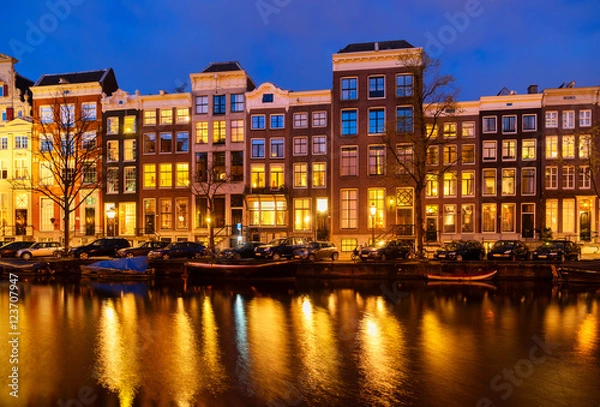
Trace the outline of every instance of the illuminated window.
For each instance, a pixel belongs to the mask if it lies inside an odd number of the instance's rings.
[[[584,159],[585,159],[589,158],[591,149],[591,139],[590,135],[580,135],[579,138],[579,158]]]
[[[482,196],[492,196],[496,195],[496,169],[483,169],[482,173],[483,187]]]
[[[501,233],[515,233],[516,204],[501,204]]]
[[[473,144],[463,144],[462,147],[461,156],[462,164],[475,164],[475,145]]]
[[[483,144],[483,161],[496,161],[496,145],[497,147],[496,141],[484,141]]]
[[[294,113],[293,118],[293,127],[296,128],[304,128],[308,127],[308,114],[306,113]]]
[[[437,146],[431,146],[429,147],[428,147],[426,159],[426,164],[431,166],[435,166],[439,165],[439,147]]]
[[[294,173],[294,188],[303,188],[307,187],[307,163],[294,163],[293,169]]]
[[[107,151],[106,158],[107,162],[118,162],[119,160],[119,145],[117,140],[110,140],[108,141],[107,142]]]
[[[496,204],[492,203],[488,203],[486,204],[482,204],[482,233],[496,233],[496,208],[497,210]]]
[[[558,158],[558,137],[556,136],[546,136],[545,140],[546,144],[546,158]]]
[[[244,122],[243,118],[238,120],[231,120],[230,124],[231,130],[231,141],[234,142],[244,142],[245,136]]]
[[[128,139],[123,141],[124,149],[124,161],[135,161],[137,158],[137,140],[133,139]]]
[[[554,128],[558,127],[558,112],[556,111],[550,111],[545,113],[545,126],[548,128]]]
[[[285,182],[284,177],[284,168],[283,164],[270,164],[270,181],[271,189],[278,189],[283,186]]]
[[[148,111],[144,111],[144,125],[147,126],[152,125],[156,125],[156,110],[146,110]]]
[[[340,189],[340,229],[356,229],[358,226],[358,190],[354,189]]]
[[[512,161],[516,160],[516,140],[503,140],[502,143],[502,157],[503,161]]]
[[[107,188],[106,190],[107,194],[115,194],[119,193],[119,169],[114,167],[109,167],[111,168],[107,168],[106,175],[106,182]]]
[[[455,145],[444,145],[443,150],[443,161],[444,165],[453,165],[457,163],[457,146]]]
[[[450,205],[443,205],[443,233],[456,233],[456,205],[452,204]]]
[[[465,138],[470,138],[475,137],[475,122],[473,121],[462,122],[462,137]]]
[[[160,204],[160,225],[161,229],[172,229],[173,227],[172,199],[170,198],[164,198],[159,200]]]
[[[562,158],[564,159],[568,159],[575,158],[575,136],[571,135],[567,136],[563,136],[562,145]]]
[[[136,168],[134,167],[125,167],[124,170],[124,192],[127,193],[131,193],[136,192],[137,179],[137,175]]]
[[[447,138],[456,138],[457,136],[457,124],[454,122],[446,122],[448,123],[444,123],[443,132],[444,130],[444,136]]]
[[[376,228],[386,228],[384,215],[386,211],[385,204],[385,188],[369,188],[367,192],[368,203],[368,207],[365,208],[367,215],[371,218],[372,216],[370,212],[373,205],[374,205],[376,209],[374,222]],[[372,219],[370,219],[370,227],[372,227]]]
[[[106,126],[106,134],[114,135],[119,133],[119,118],[117,117],[107,117]]]
[[[547,166],[545,169],[545,188],[548,189],[557,189],[558,187],[558,167],[554,166]]]
[[[589,166],[580,166],[579,169],[579,183],[578,187],[581,189],[590,189],[591,187],[591,179],[592,175]]]
[[[457,192],[457,180],[456,173],[454,172],[445,172],[443,176],[444,182],[443,180],[444,196],[447,197],[455,197]]]
[[[438,195],[439,182],[438,181],[438,175],[436,174],[430,174],[432,173],[426,175],[426,197],[437,197]]]
[[[172,167],[172,163],[161,163],[159,166],[159,178],[160,182],[159,187],[162,188],[170,188],[173,186]]]
[[[213,121],[213,135],[212,140],[214,144],[224,144],[226,141],[226,121],[222,120],[218,120],[220,121]]]
[[[507,195],[511,196],[516,194],[516,169],[502,169],[502,195],[506,196]]]
[[[262,164],[252,164],[251,169],[251,182],[252,188],[265,188],[265,166]]]
[[[573,111],[564,111],[562,114],[562,127],[566,129],[573,129],[575,126],[575,112]]]
[[[558,200],[554,199],[547,199],[546,202],[546,212],[545,221],[546,227],[552,231],[557,232],[558,230]]]
[[[563,166],[562,169],[562,185],[563,189],[574,189],[575,187],[575,167],[573,166]]]
[[[371,145],[368,147],[369,151],[368,175],[374,176],[377,175],[385,175],[385,152],[386,154],[385,146],[381,145]]]
[[[163,125],[168,125],[173,123],[173,113],[172,109],[161,109],[160,112],[160,124]]]
[[[124,116],[124,133],[127,134],[131,134],[136,132],[136,116],[130,116],[132,115],[128,116]]]
[[[204,144],[208,143],[208,122],[204,121],[200,121],[195,123],[196,134],[196,138],[195,139],[197,144]]]
[[[590,127],[591,125],[591,114],[592,114],[591,110],[581,110],[579,113],[579,126],[582,127]]]
[[[563,199],[562,204],[562,233],[575,233],[575,199]]]
[[[273,158],[284,158],[285,154],[284,153],[284,139],[282,138],[272,138],[270,141],[270,157]]]
[[[465,197],[470,197],[475,196],[475,171],[463,171],[461,174],[461,195]]]
[[[312,226],[311,211],[311,198],[300,198],[298,199],[294,199],[294,230],[299,232],[304,231],[309,231],[312,229],[311,224]]]
[[[176,186],[179,187],[187,187],[189,184],[189,165],[188,163],[184,163],[178,162],[180,163],[176,163]]]
[[[535,160],[536,158],[536,140],[534,139],[524,139],[522,142],[522,159],[525,160]]]
[[[474,204],[463,204],[461,210],[461,233],[474,233]]]
[[[326,187],[326,163],[322,162],[314,162],[312,165],[312,176],[313,182],[312,187]]]
[[[189,113],[189,109],[187,107],[185,108],[177,108],[176,111],[176,123],[179,124],[184,124],[189,123],[190,119]]]
[[[147,189],[152,189],[156,187],[156,165],[154,164],[144,164],[143,168],[144,174],[144,188]]]

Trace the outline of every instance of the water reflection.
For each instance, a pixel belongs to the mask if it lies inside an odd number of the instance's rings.
[[[218,286],[184,286],[171,282],[162,286],[158,281],[154,285],[109,291],[81,283],[21,284],[20,308],[21,396],[22,405],[55,405],[60,401],[77,400],[79,390],[85,386],[92,388],[99,405],[137,406],[256,405],[288,406],[299,405],[475,405],[482,396],[490,399],[494,405],[507,404],[490,384],[494,377],[525,363],[533,345],[537,345],[535,356],[542,361],[512,391],[510,405],[599,405],[600,390],[592,379],[600,374],[600,290],[571,291],[538,284],[433,286],[402,282],[401,290],[381,290],[382,283],[311,282],[307,285],[263,286],[236,285]],[[8,332],[8,299],[6,286],[0,293],[0,330]],[[0,405],[15,404],[6,392],[1,392]],[[1,341],[0,351],[7,356],[11,350],[8,343]],[[545,352],[538,343],[557,345]],[[6,363],[0,366],[2,375],[9,376]],[[385,287],[400,287],[387,281]]]
[[[127,407],[132,405],[140,380],[139,370],[140,366],[138,337],[137,333],[135,299],[133,294],[127,294],[120,301],[120,314],[115,308],[115,302],[111,298],[103,303],[99,324],[98,342],[97,351],[98,356],[96,370],[99,383],[111,391],[117,393],[121,406]]]
[[[368,297],[365,302],[365,310],[359,325],[359,331],[360,351],[358,357],[358,363],[361,374],[360,387],[360,397],[362,402],[368,405],[408,405],[411,391],[408,381],[407,352],[406,340],[403,329],[396,318],[390,313],[383,297]]]

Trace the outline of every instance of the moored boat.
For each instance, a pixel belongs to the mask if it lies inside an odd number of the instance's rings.
[[[475,273],[451,274],[427,274],[426,276],[428,280],[443,281],[477,281],[488,280],[493,278],[497,272],[497,269],[492,271],[483,271]]]
[[[571,283],[596,283],[600,284],[600,271],[594,270],[590,270],[575,268],[565,268],[561,267],[556,269],[556,276],[560,282],[561,281]]]
[[[82,275],[104,279],[150,279],[155,277],[154,269],[148,269],[148,258],[145,256],[139,256],[139,257],[105,260],[86,265],[81,265]]]
[[[212,277],[235,278],[292,278],[296,276],[296,270],[298,261],[294,260],[282,261],[270,261],[258,262],[254,261],[226,262],[186,262],[184,274],[190,277]]]

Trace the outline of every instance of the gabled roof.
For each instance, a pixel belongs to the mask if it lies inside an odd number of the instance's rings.
[[[395,40],[391,41],[372,42],[360,43],[353,43],[349,44],[344,48],[338,51],[338,53],[367,52],[370,51],[382,50],[405,49],[410,48],[414,48],[414,46],[404,40]]]
[[[238,61],[230,61],[228,62],[214,62],[210,63],[208,67],[203,70],[202,73],[222,72],[233,71],[241,71],[243,70]]]
[[[117,81],[112,68],[108,68],[102,70],[86,71],[70,73],[48,74],[43,74],[37,81],[34,86],[49,86],[61,84],[73,84],[92,83],[96,82],[100,84],[103,90],[108,96],[118,89]]]

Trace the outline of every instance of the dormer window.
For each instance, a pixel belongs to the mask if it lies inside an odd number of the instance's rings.
[[[262,101],[264,103],[273,103],[274,99],[274,95],[270,93],[266,94],[263,94]]]

